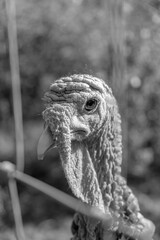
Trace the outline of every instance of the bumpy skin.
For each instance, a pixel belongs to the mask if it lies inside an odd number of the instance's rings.
[[[72,225],[73,240],[80,240],[84,239],[91,240],[109,239],[107,240],[128,239],[151,240],[154,230],[154,225],[140,214],[139,206],[136,198],[133,194],[130,188],[126,185],[126,181],[121,175],[122,150],[121,121],[116,101],[110,88],[100,79],[87,75],[74,75],[62,78],[56,81],[51,85],[49,90],[44,97],[46,108],[43,113],[43,117],[47,127],[47,131],[52,133],[53,146],[57,146],[61,158],[64,171],[70,187],[74,195],[90,205],[98,207],[104,213],[109,212],[113,215],[114,223],[109,229],[105,229],[105,224],[97,220],[92,219],[79,213],[76,213]]]

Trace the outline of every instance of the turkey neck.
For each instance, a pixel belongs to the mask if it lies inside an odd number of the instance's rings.
[[[97,177],[102,194],[105,205],[107,207],[113,208],[113,210],[119,210],[119,201],[122,195],[122,190],[119,184],[121,171],[122,151],[121,123],[119,114],[117,112],[114,116],[110,114],[104,121],[103,125],[100,128],[92,137],[88,139],[87,143],[88,149],[94,165],[97,175]],[[112,112],[114,111],[110,111],[110,113]]]

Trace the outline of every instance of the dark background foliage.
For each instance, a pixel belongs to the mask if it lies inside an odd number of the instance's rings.
[[[64,0],[47,1],[37,0],[17,0],[17,17],[20,66],[25,144],[25,172],[58,188],[71,194],[61,168],[58,152],[50,151],[43,162],[38,161],[36,155],[36,146],[43,127],[41,115],[43,109],[42,96],[51,83],[59,77],[75,73],[85,73],[95,75],[109,82],[112,69],[112,54],[109,47],[109,21],[102,1]],[[123,149],[127,148],[127,160],[124,167],[128,170],[127,176],[128,182],[133,188],[139,199],[142,210],[145,216],[151,218],[157,226],[157,240],[160,232],[160,173],[160,67],[160,24],[159,1],[131,1],[124,1],[123,9],[125,32],[125,42],[124,42],[127,84],[123,90],[128,97],[124,109],[127,125],[127,143]],[[0,161],[8,160],[15,163],[15,145],[11,82],[10,73],[7,31],[6,26],[7,22],[4,1],[0,0],[0,7]],[[71,211],[40,193],[26,186],[18,184],[24,221],[38,223],[48,219],[58,219],[73,213]],[[5,177],[1,174],[0,178],[1,186],[0,199],[1,227],[13,225],[13,219]]]

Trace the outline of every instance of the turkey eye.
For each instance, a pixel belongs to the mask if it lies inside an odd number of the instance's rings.
[[[96,107],[98,103],[98,101],[97,100],[93,98],[94,99],[90,99],[86,102],[85,106],[85,110],[89,112],[90,111],[91,111],[96,108]]]

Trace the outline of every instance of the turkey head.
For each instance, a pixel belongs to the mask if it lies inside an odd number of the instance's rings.
[[[72,75],[72,76],[62,78],[54,82],[50,87],[49,91],[45,93],[44,100],[46,108],[43,113],[43,118],[45,122],[45,128],[40,138],[38,148],[38,156],[42,159],[46,151],[52,147],[57,147],[60,155],[64,172],[70,187],[74,195],[83,201],[102,210],[103,212],[108,211],[109,207],[115,208],[119,206],[118,201],[120,201],[118,191],[121,191],[118,185],[118,176],[120,175],[121,167],[121,159],[122,157],[120,117],[118,113],[117,105],[110,88],[100,79],[87,75]]]

